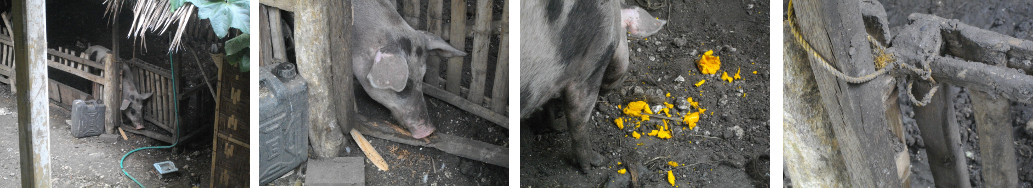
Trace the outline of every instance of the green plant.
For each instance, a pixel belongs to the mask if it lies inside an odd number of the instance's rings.
[[[237,29],[243,33],[226,41],[224,47],[229,63],[234,66],[238,66],[241,72],[247,72],[249,69],[249,48],[250,44],[249,35],[249,0],[170,0],[171,11],[175,11],[186,3],[191,3],[198,9],[197,16],[201,19],[208,19],[213,30],[218,37],[225,38],[231,28]]]

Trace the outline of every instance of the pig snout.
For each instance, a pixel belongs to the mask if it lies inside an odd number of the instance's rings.
[[[423,120],[415,122],[407,123],[407,128],[411,131],[413,138],[420,139],[421,139],[428,136],[436,130],[436,128],[431,124],[427,123],[427,121]]]

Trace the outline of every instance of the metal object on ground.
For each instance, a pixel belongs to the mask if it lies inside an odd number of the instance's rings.
[[[308,112],[308,89],[305,81],[297,74],[295,66],[289,63],[280,63],[263,67],[260,73],[260,87],[259,91],[260,101],[260,143],[262,147],[260,154],[260,184],[266,184],[299,166],[308,156],[309,131]]]
[[[71,121],[70,122],[72,136],[79,138],[101,135],[104,131],[105,113],[105,105],[99,103],[95,100],[74,100],[72,107]]]

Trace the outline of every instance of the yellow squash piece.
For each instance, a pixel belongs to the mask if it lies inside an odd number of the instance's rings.
[[[677,162],[673,161],[669,161],[668,164],[673,167],[678,167],[679,165]]]
[[[615,123],[619,129],[623,129],[624,125],[623,124],[623,120],[620,118],[618,118],[614,120],[615,122]]]
[[[695,113],[688,114],[683,117],[683,123],[687,124],[688,125],[690,130],[694,129],[694,128],[699,120],[700,118],[699,116],[700,112],[693,112]]]
[[[698,69],[700,70],[702,74],[715,74],[720,67],[720,61],[718,56],[713,56],[713,51],[709,50],[703,54],[697,62]]]
[[[733,78],[728,76],[727,72],[724,72],[722,75],[721,79],[727,81],[729,83],[731,83],[733,80]]]
[[[659,132],[658,130],[653,130],[649,133],[646,134],[649,136],[657,136]]]
[[[627,115],[635,117],[641,117],[643,121],[644,121],[648,120],[648,116],[642,114],[643,111],[648,114],[654,114],[649,108],[649,104],[643,101],[635,101],[630,103],[629,103],[626,108],[623,109],[623,112]]]
[[[757,71],[754,71],[751,73],[756,74],[757,74]]]
[[[741,79],[740,74],[741,69],[737,68],[737,71],[733,77],[736,81],[737,80]]]
[[[700,87],[701,85],[705,83],[706,80],[701,80],[695,84],[696,87]]]
[[[626,173],[626,169],[621,169],[617,171],[619,174],[625,174]]]
[[[640,135],[637,131],[633,131],[632,135],[635,139],[639,139],[641,137],[641,133]]]
[[[673,176],[673,172],[669,170],[667,174],[667,178],[669,183],[673,186],[674,186],[675,182],[675,177]]]

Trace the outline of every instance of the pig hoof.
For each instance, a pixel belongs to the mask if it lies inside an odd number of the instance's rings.
[[[603,163],[603,156],[595,152],[586,150],[578,152],[577,157],[578,162],[583,173],[588,173],[591,167],[597,166],[601,166]]]
[[[412,134],[413,138],[420,139],[421,139],[428,136],[435,131],[435,128],[434,127],[430,127],[428,128],[414,129],[412,130]]]

